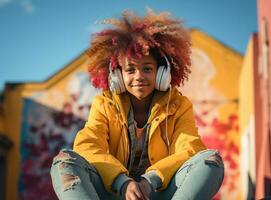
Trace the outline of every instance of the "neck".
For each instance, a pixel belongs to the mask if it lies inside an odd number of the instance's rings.
[[[149,107],[152,101],[153,93],[151,93],[151,94],[143,99],[138,99],[134,96],[130,94],[129,96],[130,96],[131,103],[133,107],[134,111],[139,112],[147,113],[149,109]]]

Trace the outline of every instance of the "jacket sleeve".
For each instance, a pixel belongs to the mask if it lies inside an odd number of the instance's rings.
[[[109,153],[109,146],[108,142],[109,138],[109,120],[106,114],[104,102],[103,97],[99,96],[94,98],[90,111],[89,116],[84,128],[78,132],[75,139],[73,148],[75,152],[79,154],[83,157],[96,168],[103,181],[105,188],[109,191],[111,190],[111,186],[115,178],[121,173],[128,174],[127,170],[119,160]]]
[[[175,115],[176,119],[175,120],[173,134],[171,138],[170,149],[170,155],[159,161],[154,164],[147,169],[147,172],[155,170],[158,175],[161,179],[162,183],[162,187],[159,189],[163,189],[167,187],[169,183],[173,176],[180,167],[186,161],[198,152],[202,150],[206,149],[198,134],[197,129],[195,124],[195,120],[192,106],[191,102],[184,96],[181,104],[181,108],[177,110]]]

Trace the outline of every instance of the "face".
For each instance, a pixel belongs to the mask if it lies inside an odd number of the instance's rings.
[[[125,57],[121,63],[123,80],[127,91],[139,100],[141,100],[151,95],[155,88],[156,75],[157,71],[157,63],[155,59],[151,56],[149,54],[148,56],[144,56],[141,58],[134,57],[130,58]]]

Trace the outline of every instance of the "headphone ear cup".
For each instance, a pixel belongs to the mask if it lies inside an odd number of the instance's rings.
[[[170,67],[160,66],[158,69],[156,77],[156,89],[160,91],[166,91],[170,86],[171,78]]]
[[[117,94],[119,94],[125,92],[126,90],[122,76],[120,69],[116,68],[118,69],[113,70],[115,71],[110,72],[109,77],[109,85],[110,91],[115,92]]]
[[[116,70],[115,70],[119,81],[120,93],[122,93],[126,91],[125,85],[123,79],[122,75],[121,70],[117,68]]]

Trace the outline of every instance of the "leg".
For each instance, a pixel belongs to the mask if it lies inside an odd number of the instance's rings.
[[[190,159],[183,164],[172,179],[167,189],[163,190],[165,191],[158,192],[152,196],[152,199],[164,199],[187,200],[206,199],[210,199],[216,194],[220,187],[222,183],[224,176],[224,166],[221,157],[217,151],[211,150],[206,150],[198,153]]]
[[[177,188],[176,192],[174,194],[172,199],[210,199],[216,194],[220,187],[222,183],[224,176],[224,166],[220,155],[215,151],[211,150],[207,150],[198,153],[191,159],[186,163],[184,167],[181,167],[178,171],[175,176],[175,180]]]
[[[51,169],[51,175],[54,189],[59,199],[63,199],[67,200],[72,199],[80,199],[85,200],[94,199],[92,200],[101,199],[111,199],[111,194],[105,190],[101,179],[96,169],[83,158],[72,150],[64,150],[59,151],[61,152],[54,158],[53,163]]]

